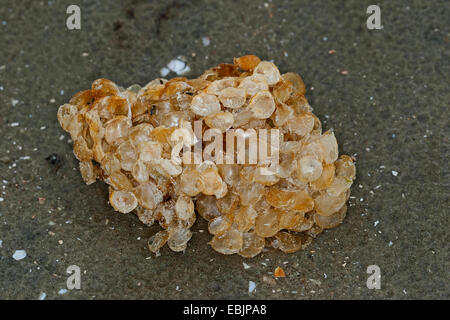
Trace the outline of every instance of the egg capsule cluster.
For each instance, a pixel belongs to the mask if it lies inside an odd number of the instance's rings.
[[[356,172],[352,157],[338,154],[338,144],[332,131],[322,132],[321,121],[313,114],[305,96],[305,87],[301,76],[292,72],[281,74],[274,64],[250,55],[234,59],[234,64],[221,64],[206,71],[198,78],[155,79],[143,87],[135,85],[125,89],[106,79],[95,80],[90,89],[75,94],[70,101],[59,108],[57,116],[60,124],[72,137],[74,154],[79,161],[81,175],[88,185],[100,179],[109,184],[109,202],[116,211],[123,213],[135,213],[141,222],[149,226],[157,222],[163,228],[149,239],[148,248],[157,255],[164,244],[174,251],[184,251],[192,235],[191,229],[198,215],[208,221],[208,231],[213,236],[209,244],[213,249],[223,254],[238,254],[244,257],[255,257],[268,245],[287,253],[298,251],[306,246],[325,229],[336,227],[345,219],[346,204]],[[206,129],[212,129],[227,142],[227,133],[234,129],[278,130],[277,150],[278,158],[269,175],[261,171],[274,163],[232,163],[207,160],[185,161],[189,151],[180,156],[181,147],[206,149],[208,143],[201,138]],[[201,120],[205,125],[201,132],[195,132],[193,124]],[[182,145],[175,134],[180,128],[185,133]]]

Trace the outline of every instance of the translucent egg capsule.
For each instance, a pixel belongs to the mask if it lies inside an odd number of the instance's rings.
[[[137,143],[135,143],[135,147],[137,151],[139,156],[139,160],[143,162],[149,162],[160,159],[162,154],[162,147],[160,143],[155,141],[141,141]]]
[[[333,164],[324,164],[323,167],[321,176],[317,179],[309,183],[312,189],[312,190],[317,191],[323,190],[329,187],[332,183],[334,179],[335,173],[335,165]]]
[[[298,160],[298,178],[303,181],[308,182],[314,181],[318,179],[319,179],[322,174],[323,168],[322,164],[319,160],[312,156],[304,156]]]
[[[219,172],[222,178],[227,184],[231,186],[235,186],[238,183],[239,179],[239,166],[236,164],[223,164],[217,166],[219,170]]]
[[[118,94],[119,90],[116,84],[110,80],[101,78],[96,80],[92,83],[91,89],[93,96],[97,98],[105,96],[114,96]]]
[[[86,184],[91,184],[95,182],[97,177],[97,173],[92,161],[82,161],[79,163],[80,171],[82,177]]]
[[[138,205],[135,211],[137,216],[142,223],[148,226],[152,226],[154,224],[155,220],[157,217],[154,210],[147,209],[142,207]]]
[[[125,141],[119,145],[117,149],[115,154],[120,163],[123,170],[131,171],[137,160],[138,159],[138,155],[133,145],[132,145],[130,141]]]
[[[254,55],[245,55],[247,56],[242,56],[238,58],[234,58],[234,64],[235,64],[241,69],[247,71],[251,71],[261,62],[260,58]]]
[[[292,253],[298,251],[302,248],[302,240],[300,236],[288,232],[282,231],[275,235],[276,240],[278,240],[278,249],[286,253]]]
[[[220,91],[218,95],[220,101],[224,107],[232,109],[240,108],[241,107],[245,104],[246,100],[247,93],[245,89],[243,88],[239,88],[229,87]]]
[[[191,109],[196,115],[203,116],[207,116],[218,112],[221,110],[221,106],[219,101],[217,97],[215,95],[203,93],[200,93],[193,98],[191,104]]]
[[[85,90],[77,93],[70,99],[69,104],[76,106],[79,110],[88,104],[92,103],[94,99],[94,96],[92,90]]]
[[[278,104],[275,111],[272,115],[271,118],[275,125],[279,127],[280,127],[287,123],[288,122],[290,118],[294,116],[294,109],[290,106],[286,104],[282,103]]]
[[[257,183],[253,183],[247,184],[240,181],[236,187],[235,192],[239,195],[240,199],[242,205],[247,206],[252,205],[256,203],[261,199],[264,194],[265,190],[264,185]]]
[[[239,204],[240,203],[239,198],[239,196],[232,192],[228,192],[225,196],[219,199],[217,199],[216,204],[219,211],[223,214],[231,214],[236,208]]]
[[[169,234],[167,230],[163,230],[156,233],[156,234],[149,238],[148,243],[148,247],[150,251],[154,253],[158,256],[159,254],[160,249],[165,245],[168,239]]]
[[[227,184],[224,184],[222,179],[219,174],[217,168],[208,168],[201,173],[200,180],[200,189],[203,194],[210,195],[216,195],[219,199],[222,195],[224,187],[225,189]]]
[[[306,92],[305,85],[303,80],[299,74],[293,72],[289,72],[284,74],[283,73],[282,77],[285,81],[289,81],[293,86],[293,91],[294,91],[299,94],[304,95]]]
[[[321,195],[314,199],[316,213],[323,216],[329,216],[337,211],[345,204],[346,198],[346,194],[342,193],[338,195],[331,195],[327,192],[321,193]]]
[[[259,92],[263,91],[267,91],[269,88],[268,82],[264,76],[260,74],[254,74],[254,75],[247,77],[243,78],[240,82],[238,88],[245,89],[246,93],[251,96],[253,96]]]
[[[69,104],[65,104],[61,106],[60,106],[57,113],[57,117],[60,125],[65,131],[70,132],[72,127],[72,124],[75,118],[78,114],[78,109],[75,105]]]
[[[274,87],[272,92],[275,99],[278,103],[283,103],[287,101],[290,97],[293,91],[293,85],[290,81],[286,80],[280,80]]]
[[[141,184],[133,190],[141,206],[148,209],[155,209],[159,203],[163,202],[163,197],[162,193],[153,182],[149,181],[148,182]]]
[[[162,228],[167,229],[170,227],[177,227],[179,226],[175,209],[175,202],[174,198],[164,202],[160,202],[156,207],[154,210],[154,214],[159,223]]]
[[[255,209],[251,206],[242,206],[234,212],[234,220],[233,220],[236,225],[236,228],[241,232],[248,232],[255,224],[255,219],[257,215],[257,213]]]
[[[225,132],[230,128],[231,128],[234,122],[234,117],[232,113],[226,111],[224,112],[218,112],[205,117],[205,122],[208,126],[208,127],[220,130],[221,133]]]
[[[265,246],[265,238],[257,235],[255,232],[246,232],[244,233],[243,234],[243,243],[242,247],[238,253],[241,256],[247,258],[252,258],[260,254]]]
[[[186,194],[192,197],[195,196],[201,192],[202,185],[201,180],[201,176],[199,172],[197,170],[193,169],[186,168],[182,173],[180,176],[180,190]]]
[[[205,91],[209,94],[220,95],[223,91],[227,89],[231,89],[235,87],[237,80],[237,78],[233,77],[225,77],[225,78],[211,82],[207,87]]]
[[[314,125],[314,118],[311,114],[307,113],[302,113],[293,116],[289,118],[286,124],[286,128],[291,132],[303,137],[310,133],[313,129]]]
[[[137,207],[138,203],[136,196],[131,192],[123,191],[112,191],[110,194],[109,200],[111,205],[113,206],[115,210],[120,212],[123,213],[128,213],[132,211]]]
[[[336,175],[341,177],[345,177],[349,179],[355,179],[356,175],[356,168],[354,163],[351,157],[346,155],[342,155],[335,163],[336,167]]]
[[[238,253],[242,249],[243,245],[243,234],[236,229],[232,228],[224,234],[220,236],[214,236],[209,243],[213,249],[222,254],[228,255]]]
[[[169,247],[172,251],[178,252],[183,251],[186,249],[188,241],[192,238],[192,233],[189,229],[181,227],[176,227],[172,229],[169,229],[169,235],[167,243]]]
[[[196,210],[200,216],[204,218],[206,221],[210,221],[215,218],[222,215],[217,206],[216,198],[213,196],[201,195],[197,197],[195,204]]]
[[[88,147],[86,140],[81,136],[79,136],[74,142],[73,148],[73,152],[76,157],[79,161],[89,161],[93,158],[93,154],[92,150]]]
[[[326,131],[320,138],[319,142],[322,148],[324,162],[328,164],[333,163],[337,160],[338,156],[338,147],[336,139],[334,133],[330,131]]]
[[[271,237],[275,235],[280,229],[281,228],[278,214],[275,213],[269,210],[269,211],[263,213],[258,215],[255,220],[255,230],[256,234],[262,237]]]
[[[274,210],[279,216],[279,224],[281,229],[293,229],[297,227],[300,223],[302,223],[305,218],[305,214],[302,212],[298,212],[280,209],[276,209]]]
[[[252,111],[253,115],[256,119],[266,119],[270,117],[275,110],[275,102],[272,95],[269,91],[261,91],[254,96],[249,103],[249,110]]]
[[[270,86],[274,85],[279,82],[281,77],[280,73],[278,69],[273,63],[266,61],[262,61],[256,66],[254,70],[254,74],[260,74],[264,76],[267,82]]]
[[[353,180],[349,178],[340,176],[338,176],[334,178],[332,182],[327,189],[327,193],[331,195],[336,196],[342,193],[344,193],[350,188],[353,183]]]
[[[195,220],[194,205],[193,201],[192,200],[189,196],[184,195],[180,195],[177,200],[175,206],[175,211],[178,219],[184,222],[186,226],[190,228]]]
[[[229,215],[221,215],[216,217],[209,221],[208,226],[208,230],[210,234],[220,236],[224,234],[230,229],[233,222],[233,216]]]
[[[317,225],[324,229],[328,229],[333,228],[337,226],[342,223],[345,218],[347,210],[347,206],[343,205],[341,209],[329,216],[325,216],[317,214],[314,214],[314,220]]]
[[[105,123],[105,136],[104,134],[105,139],[109,144],[116,145],[120,144],[127,135],[128,137],[129,130],[132,125],[131,121],[128,117],[124,116],[117,116]]]

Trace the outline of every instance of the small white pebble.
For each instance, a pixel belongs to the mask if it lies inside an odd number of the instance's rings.
[[[11,103],[13,107],[17,105],[19,102],[19,100],[15,99],[11,99]]]
[[[249,265],[244,262],[243,263],[244,269],[246,269],[246,270],[252,267],[249,266]]]
[[[392,175],[394,176],[398,176],[398,172],[393,170],[392,171]]]
[[[255,282],[251,281],[249,281],[249,286],[248,290],[250,294],[251,293],[256,289],[256,285]]]
[[[391,241],[389,241],[388,245],[390,248],[393,244],[393,242]]]
[[[39,300],[44,300],[46,297],[46,293],[45,292],[41,292],[39,295]]]
[[[377,221],[374,222],[374,226],[376,227],[379,223],[378,219]]]
[[[203,37],[202,40],[203,46],[205,46],[205,47],[210,45],[210,41],[209,37]]]
[[[2,245],[3,241],[1,239],[0,241],[0,248],[2,248]]]
[[[11,127],[15,127],[19,126],[19,123],[18,122],[14,122],[10,124]]]
[[[185,68],[185,64],[182,60],[178,59],[174,59],[170,61],[167,66],[168,69],[176,73],[180,72]]]
[[[4,200],[4,198],[2,197],[0,197],[0,202],[3,202]]]
[[[58,294],[63,295],[66,293],[67,293],[68,290],[66,289],[60,289],[58,292]]]
[[[42,126],[41,125],[40,130],[45,130],[46,128],[46,126]]]
[[[27,255],[25,250],[16,250],[12,257],[16,260],[20,260],[24,259]]]
[[[53,98],[51,98],[50,101],[50,103],[55,103],[56,100]]]
[[[167,68],[171,71],[175,72],[177,75],[181,75],[190,71],[190,67],[186,65],[181,56],[180,56],[175,59],[171,60],[167,65]]]

